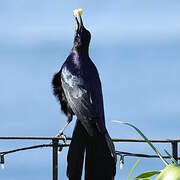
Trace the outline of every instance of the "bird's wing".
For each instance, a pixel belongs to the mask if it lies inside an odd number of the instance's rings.
[[[62,86],[64,90],[67,99],[73,111],[79,119],[87,119],[92,122],[95,121],[102,116],[104,116],[103,104],[101,87],[100,82],[99,82],[95,80],[93,81],[93,85],[86,83],[88,85],[85,85],[79,77],[72,75],[65,67],[62,72],[61,81],[62,79]]]
[[[67,99],[66,99],[64,91],[62,87],[61,78],[61,72],[62,70],[59,71],[59,72],[54,75],[52,82],[53,90],[53,94],[56,96],[59,101],[61,105],[61,109],[64,113],[64,114],[70,118],[73,114],[72,110],[71,109],[68,104]],[[70,120],[69,118],[68,120]]]

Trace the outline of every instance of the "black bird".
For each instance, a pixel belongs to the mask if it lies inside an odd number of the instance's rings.
[[[89,46],[91,35],[89,31],[84,27],[83,22],[80,15],[80,23],[77,17],[75,17],[76,21],[76,30],[74,40],[73,47],[69,55],[58,73],[54,75],[53,81],[52,82],[54,94],[58,99],[61,105],[61,109],[67,117],[67,121],[70,122],[74,114],[77,118],[76,126],[74,130],[71,144],[69,149],[68,158],[68,165],[67,174],[70,180],[76,179],[77,180],[81,178],[83,159],[85,148],[86,150],[86,180],[97,180],[95,179],[104,180],[112,180],[115,174],[116,155],[115,154],[114,146],[108,134],[105,124],[102,89],[101,87],[101,83],[97,69],[95,65],[91,60],[89,56]],[[103,161],[96,161],[101,156]],[[94,162],[98,166],[95,170]]]

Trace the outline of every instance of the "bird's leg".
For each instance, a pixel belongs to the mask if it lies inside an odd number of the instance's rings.
[[[67,116],[67,121],[65,125],[60,131],[56,137],[62,138],[64,142],[65,144],[66,142],[66,136],[62,133],[64,133],[64,131],[68,125],[72,120],[72,114],[69,113]]]
[[[69,122],[66,122],[65,126],[62,128],[58,134],[57,136],[56,134],[56,137],[64,139],[63,140],[65,144],[66,142],[66,137],[63,133],[66,127],[68,126]]]

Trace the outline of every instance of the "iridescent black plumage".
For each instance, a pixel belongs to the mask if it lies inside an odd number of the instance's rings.
[[[62,110],[68,118],[69,122],[71,120],[74,113],[84,126],[87,131],[90,135],[93,135],[93,130],[96,125],[98,129],[102,134],[106,132],[104,117],[103,99],[102,94],[101,83],[99,77],[98,72],[94,64],[89,57],[88,51],[91,34],[82,24],[76,32],[74,40],[74,45],[68,57],[62,67],[60,71],[54,76],[52,84],[53,84],[54,94],[60,102]]]
[[[90,33],[83,25],[81,17],[80,18],[80,25],[76,17],[77,27],[75,35],[73,47],[69,55],[58,73],[55,74],[52,82],[54,94],[58,99],[61,105],[61,109],[67,117],[68,121],[72,121],[72,116],[76,114],[77,120],[68,153],[68,163],[67,174],[70,180],[80,180],[83,166],[84,152],[86,148],[86,158],[85,179],[90,180],[112,180],[116,171],[116,158],[114,146],[106,128],[105,123],[102,91],[100,78],[96,67],[90,58],[88,52],[91,35]]]

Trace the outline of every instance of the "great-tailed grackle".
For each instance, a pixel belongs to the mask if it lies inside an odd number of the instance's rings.
[[[60,102],[62,111],[66,114],[68,123],[72,120],[74,114],[77,118],[76,125],[73,134],[68,154],[68,160],[67,175],[70,180],[80,180],[82,172],[84,153],[86,150],[85,175],[85,180],[112,180],[115,175],[116,158],[114,146],[106,128],[105,123],[102,89],[101,87],[101,83],[97,69],[95,65],[91,60],[88,52],[91,35],[89,31],[84,27],[81,15],[79,15],[80,21],[79,23],[78,17],[75,17],[76,23],[76,29],[73,46],[72,50],[58,73],[55,74],[52,82],[53,86],[54,94]]]

